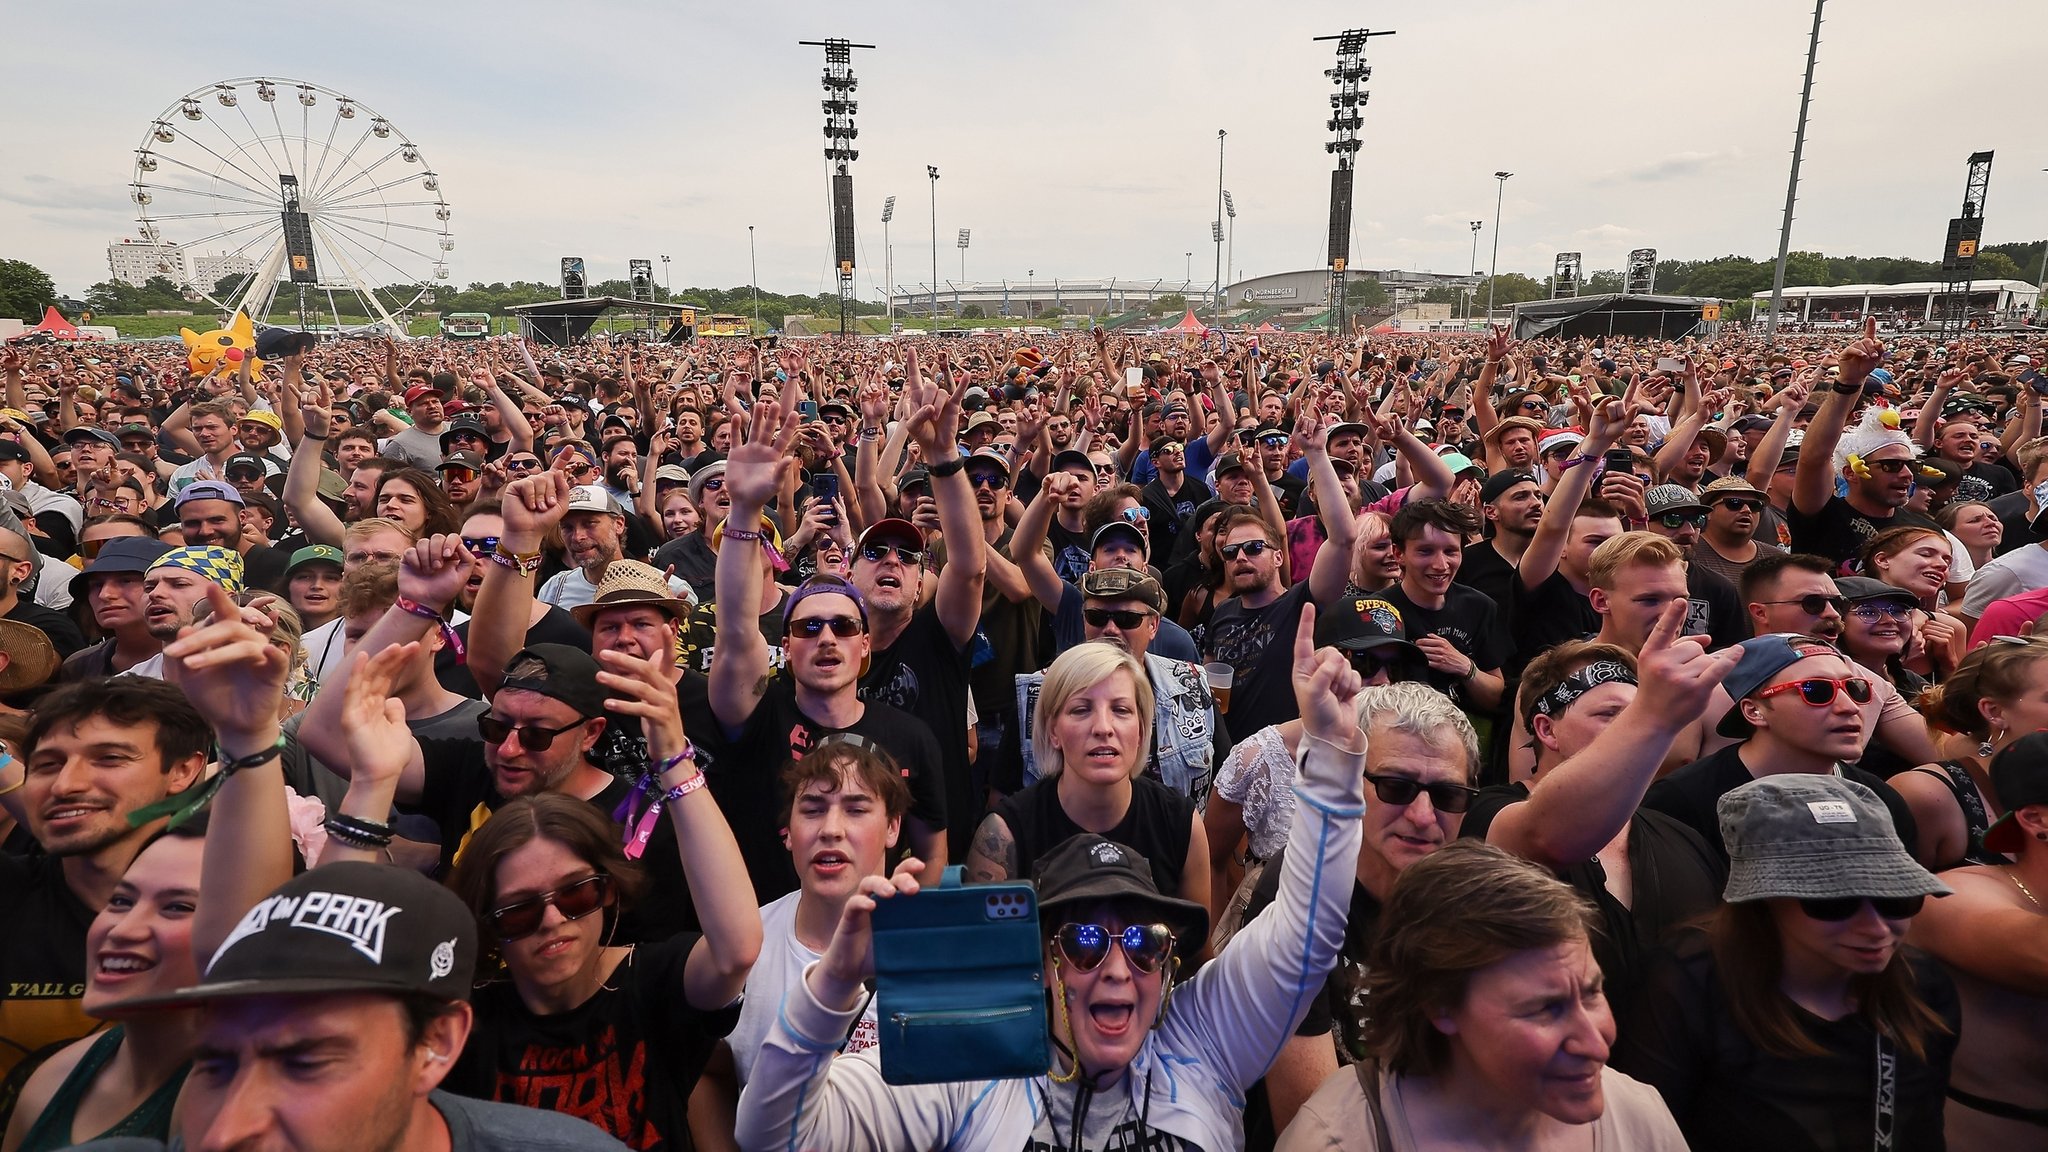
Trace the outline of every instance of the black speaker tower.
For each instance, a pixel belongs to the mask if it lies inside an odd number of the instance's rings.
[[[826,141],[824,157],[834,165],[830,191],[835,265],[838,282],[840,310],[839,331],[842,336],[849,332],[855,261],[853,186],[849,163],[859,158],[853,143],[859,133],[853,122],[858,106],[853,96],[858,84],[850,65],[852,49],[873,49],[874,45],[856,44],[844,39],[829,39],[817,42],[803,40],[802,45],[824,47],[826,62],[821,81],[827,95],[821,105],[826,117],[823,130]]]

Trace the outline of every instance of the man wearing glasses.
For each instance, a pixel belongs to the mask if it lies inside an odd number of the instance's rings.
[[[1701,493],[1699,499],[1707,514],[1699,539],[1689,547],[1688,558],[1691,564],[1715,573],[1732,584],[1739,583],[1745,567],[1762,555],[1782,554],[1784,549],[1755,538],[1762,521],[1767,497],[1739,476],[1729,476],[1712,482]]]
[[[1716,811],[1720,796],[1756,778],[1791,773],[1838,775],[1870,788],[1889,809],[1903,844],[1918,844],[1916,823],[1909,806],[1882,778],[1855,765],[1866,747],[1865,709],[1875,697],[1876,683],[1830,643],[1812,636],[1773,632],[1740,644],[1742,656],[1721,686],[1734,703],[1718,721],[1717,734],[1738,741],[1655,782],[1646,793],[1643,806],[1675,818],[1698,832],[1724,868],[1729,862]]]
[[[1465,814],[1478,794],[1479,745],[1476,730],[1449,697],[1424,683],[1408,682],[1365,688],[1356,701],[1366,739],[1365,777],[1368,793],[1344,937],[1336,964],[1265,1078],[1263,1094],[1255,1086],[1246,1111],[1247,1142],[1268,1121],[1272,1132],[1284,1130],[1302,1104],[1337,1067],[1340,1046],[1351,1063],[1365,1057],[1361,1035],[1368,1016],[1367,966],[1382,905],[1401,873],[1458,837]],[[1274,900],[1285,869],[1285,849],[1267,863],[1243,916],[1247,925]]]
[[[947,797],[952,782],[943,776],[943,750],[929,723],[889,704],[862,698],[862,678],[874,657],[874,624],[864,592],[855,582],[821,574],[790,592],[783,605],[785,668],[778,674],[770,668],[768,645],[748,612],[719,613],[708,686],[710,708],[729,746],[722,760],[736,767],[728,784],[715,766],[706,766],[763,904],[798,888],[797,877],[779,836],[781,807],[776,783],[784,766],[835,733],[852,732],[886,750],[906,772],[913,799],[904,827],[912,855],[942,868],[947,856]],[[798,429],[796,414],[776,401],[761,401],[751,411],[751,437],[730,450],[723,479],[731,507],[717,557],[714,603],[757,605],[764,573],[759,553],[772,543],[759,524],[766,506],[780,492],[784,470],[796,467],[793,449]],[[940,483],[965,489],[964,464],[952,442],[959,402],[918,379],[915,371],[905,386],[916,412],[912,432],[942,472]],[[891,596],[915,605],[915,587],[905,563],[921,577],[921,558],[906,563],[899,542],[889,540],[890,555],[876,562],[869,578],[892,575]],[[971,495],[960,490],[948,534],[972,542],[977,536]],[[959,657],[952,690],[958,693],[960,757],[965,760],[965,661]],[[951,560],[972,574],[972,604],[979,613],[980,555],[962,553]],[[955,424],[946,424],[937,413],[948,409]]]
[[[1914,462],[1919,450],[1905,431],[1883,419],[1884,413],[1863,409],[1863,383],[1882,358],[1884,348],[1875,335],[1875,318],[1869,319],[1862,339],[1840,352],[1840,372],[1802,441],[1787,517],[1794,551],[1822,556],[1839,566],[1855,557],[1864,543],[1885,529],[1902,526],[1936,527],[1927,517],[1905,510],[1916,483]],[[1861,409],[1866,412],[1854,429],[1845,428]],[[1846,483],[1846,495],[1836,495],[1837,476]]]
[[[1178,555],[1182,530],[1196,509],[1215,495],[1208,487],[1186,471],[1186,450],[1182,440],[1168,436],[1154,439],[1147,454],[1155,475],[1141,490],[1141,502],[1150,513],[1150,532],[1155,553],[1165,561]]]

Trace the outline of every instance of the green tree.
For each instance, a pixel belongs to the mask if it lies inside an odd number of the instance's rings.
[[[1346,286],[1345,297],[1347,305],[1354,308],[1377,308],[1386,307],[1390,300],[1388,293],[1378,280],[1370,278],[1362,278],[1349,281]]]
[[[1420,302],[1426,304],[1449,304],[1455,306],[1461,304],[1464,299],[1464,289],[1449,285],[1436,285],[1424,290],[1420,297]]]
[[[1037,314],[1037,319],[1055,319],[1065,315],[1065,310],[1057,305],[1051,305],[1040,310]]]
[[[45,306],[55,301],[56,293],[53,282],[45,272],[27,262],[0,258],[0,314],[29,323],[40,321]]]
[[[1978,280],[2012,279],[2017,280],[2027,279],[2032,270],[2024,273],[2009,254],[1999,251],[1979,249],[1974,276]]]
[[[982,306],[975,304],[967,304],[961,310],[960,314],[963,319],[981,319],[986,318],[986,313]]]
[[[1161,315],[1169,312],[1178,313],[1184,313],[1187,307],[1187,301],[1184,295],[1179,293],[1169,293],[1156,298],[1149,310],[1153,315]]]
[[[1617,270],[1597,270],[1586,276],[1581,288],[1581,295],[1619,294],[1624,289],[1625,279],[1623,273]]]
[[[1475,307],[1483,309],[1489,298],[1489,287],[1493,289],[1492,302],[1495,309],[1504,308],[1516,303],[1545,299],[1549,293],[1545,283],[1524,275],[1515,273],[1502,273],[1495,282],[1483,278],[1475,292]]]
[[[212,287],[212,292],[215,298],[231,303],[229,298],[242,288],[247,278],[239,275],[231,274],[218,279]]]

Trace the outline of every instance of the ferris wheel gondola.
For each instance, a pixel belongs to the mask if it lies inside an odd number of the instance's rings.
[[[374,326],[402,335],[404,315],[432,302],[435,283],[448,281],[452,213],[438,174],[417,144],[390,120],[353,97],[309,82],[276,77],[245,77],[213,83],[179,97],[151,120],[135,153],[129,195],[143,240],[183,248],[185,261],[163,261],[162,270],[192,297],[264,323],[276,310],[344,330]],[[228,274],[210,279],[204,272],[223,269]]]

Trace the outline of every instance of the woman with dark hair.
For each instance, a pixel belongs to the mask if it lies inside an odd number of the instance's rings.
[[[1938,681],[1959,663],[1966,651],[1967,630],[1960,619],[1942,610],[1954,555],[1947,534],[1937,529],[1910,526],[1887,529],[1872,537],[1859,552],[1864,575],[1914,594],[1919,610],[1913,623],[1918,643],[1908,651],[1903,663],[1921,676]]]
[[[404,467],[385,471],[378,480],[373,503],[374,515],[398,522],[412,530],[417,538],[457,532],[461,518],[432,475],[417,468]]]
[[[1942,743],[1943,760],[1891,775],[1887,780],[1913,810],[1919,834],[1914,855],[1940,871],[1960,865],[2001,865],[2006,858],[1985,848],[1984,836],[2001,814],[1988,770],[1991,759],[2021,737],[2048,727],[2048,641],[2001,636],[1971,652],[1945,681],[1920,697],[1917,705],[1931,727],[1950,734]]]
[[[1718,808],[1720,829],[1732,860],[1723,907],[1706,931],[1689,933],[1649,975],[1645,992],[1628,1017],[1615,1064],[1659,1089],[1695,1152],[1794,1148],[1841,1152],[1874,1148],[1942,1149],[1944,1100],[1961,1017],[1954,985],[1938,964],[1901,943],[1926,896],[1947,894],[1949,889],[1912,859],[1898,840],[1890,813],[1869,789],[1841,777],[1793,773],[1761,777],[1722,796]]]
[[[1654,1091],[1606,1065],[1615,1026],[1589,942],[1596,921],[1592,909],[1571,888],[1534,865],[1476,841],[1459,840],[1405,869],[1385,904],[1369,967],[1368,993],[1373,1009],[1364,1038],[1373,1056],[1331,1075],[1302,1106],[1276,1145],[1283,1152],[1401,1152],[1480,1147],[1539,1149],[1592,1147],[1677,1152],[1686,1146],[1670,1113]]]
[[[41,1064],[23,1085],[1,1146],[7,1152],[46,1152],[110,1136],[168,1138],[174,1106],[188,1071],[197,1011],[172,1009],[142,1012],[62,1048]],[[197,910],[206,820],[203,814],[155,838],[136,856],[87,930],[87,977],[82,1004],[87,1014],[100,1019],[121,1018],[121,1002],[166,994],[199,982],[191,924]]]

